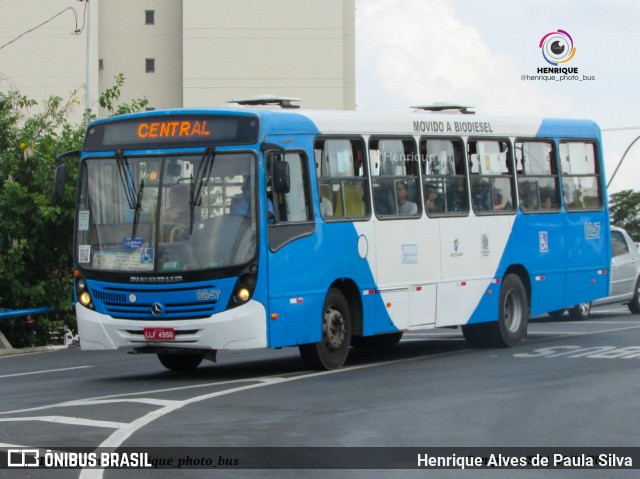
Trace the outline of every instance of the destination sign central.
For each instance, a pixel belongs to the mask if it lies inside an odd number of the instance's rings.
[[[140,123],[137,130],[137,134],[138,138],[164,138],[187,137],[197,137],[210,136],[211,132],[207,128],[207,120],[200,121],[194,120],[184,120],[182,121],[161,121]]]

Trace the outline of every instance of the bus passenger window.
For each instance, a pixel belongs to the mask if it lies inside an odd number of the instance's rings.
[[[415,144],[411,138],[374,138],[369,141],[369,153],[371,164],[374,211],[379,218],[394,218],[407,216],[418,217],[421,213],[420,186],[418,166],[416,159]]]
[[[472,204],[475,212],[482,214],[490,213],[495,214],[515,212],[515,197],[513,160],[509,142],[505,140],[471,140],[467,143],[470,157],[471,169]]]
[[[565,206],[569,211],[584,210],[598,210],[603,208],[601,179],[596,154],[596,148],[594,143],[577,141],[562,141],[559,149],[562,167],[562,181]]]
[[[554,144],[549,141],[531,139],[533,140],[520,140],[515,142],[515,152],[516,166],[518,173],[518,192],[521,210],[526,213],[535,212],[548,212],[559,210],[559,194],[558,179]]]
[[[423,139],[420,144],[420,150],[422,165],[422,174],[425,208],[428,216],[459,215],[468,213],[469,205],[464,150],[462,141],[458,139]]]
[[[326,220],[357,219],[366,219],[369,214],[369,207],[366,162],[364,156],[364,146],[362,140],[341,138],[339,139],[320,139],[316,141],[315,149],[318,183],[320,214]]]
[[[308,174],[305,156],[297,152],[287,152],[284,156],[279,152],[268,155],[267,204],[267,212],[269,223],[290,223],[311,221],[311,215]],[[289,174],[289,191],[277,193],[274,189],[272,183],[274,163],[281,160],[288,164]],[[271,212],[273,219],[269,218]]]

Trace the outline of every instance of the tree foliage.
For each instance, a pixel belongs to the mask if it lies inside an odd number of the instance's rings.
[[[61,160],[66,164],[67,176],[65,195],[61,203],[54,203],[54,180],[57,154],[80,149],[86,125],[83,121],[77,124],[69,120],[70,114],[78,102],[75,91],[66,99],[53,95],[41,105],[16,91],[0,91],[0,285],[0,309],[21,309],[45,306],[53,307],[57,312],[42,321],[38,317],[38,328],[25,318],[0,319],[0,327],[14,347],[26,345],[41,344],[48,333],[47,321],[62,321],[74,325],[72,310],[72,250],[76,181],[78,170],[77,158],[67,157]],[[124,81],[124,75],[117,75],[115,86],[100,95],[100,103],[110,114],[138,111],[146,106],[147,100],[135,100],[126,105],[119,105],[120,89]]]
[[[615,193],[610,196],[609,204],[611,223],[616,226],[624,228],[635,241],[640,241],[640,192],[632,190],[624,190],[619,192]]]

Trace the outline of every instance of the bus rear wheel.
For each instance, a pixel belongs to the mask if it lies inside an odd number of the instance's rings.
[[[369,348],[391,348],[397,346],[403,335],[403,331],[394,332],[363,337],[364,336],[356,336],[352,338],[352,346],[355,348],[360,348],[364,349]]]
[[[585,303],[581,303],[576,305],[568,311],[571,318],[575,321],[582,321],[588,319],[590,315],[591,305],[590,301]]]
[[[462,328],[464,336],[468,343],[475,347],[515,347],[526,335],[529,313],[527,294],[522,282],[516,274],[510,274],[504,278],[500,291],[498,314],[498,321],[465,325]]]
[[[204,354],[182,354],[158,353],[158,358],[164,367],[172,371],[184,371],[195,370],[200,364],[204,358]]]
[[[322,336],[320,342],[310,344],[300,345],[299,350],[302,358],[306,365],[312,369],[327,370],[336,369],[344,365],[350,348],[352,330],[350,310],[346,298],[338,289],[331,288],[328,292],[323,305],[322,328]]]

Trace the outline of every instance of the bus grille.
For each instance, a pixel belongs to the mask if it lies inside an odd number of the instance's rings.
[[[208,283],[195,286],[177,285],[165,288],[104,285],[92,285],[89,290],[97,311],[117,319],[154,320],[173,320],[202,319],[224,310],[229,298],[230,287],[221,288],[221,284]],[[218,291],[217,299],[213,299],[209,294],[205,300],[198,300],[201,291]],[[159,316],[152,314],[151,309],[152,305],[157,303],[162,306],[162,312]],[[228,294],[223,294],[223,290],[229,290]]]

